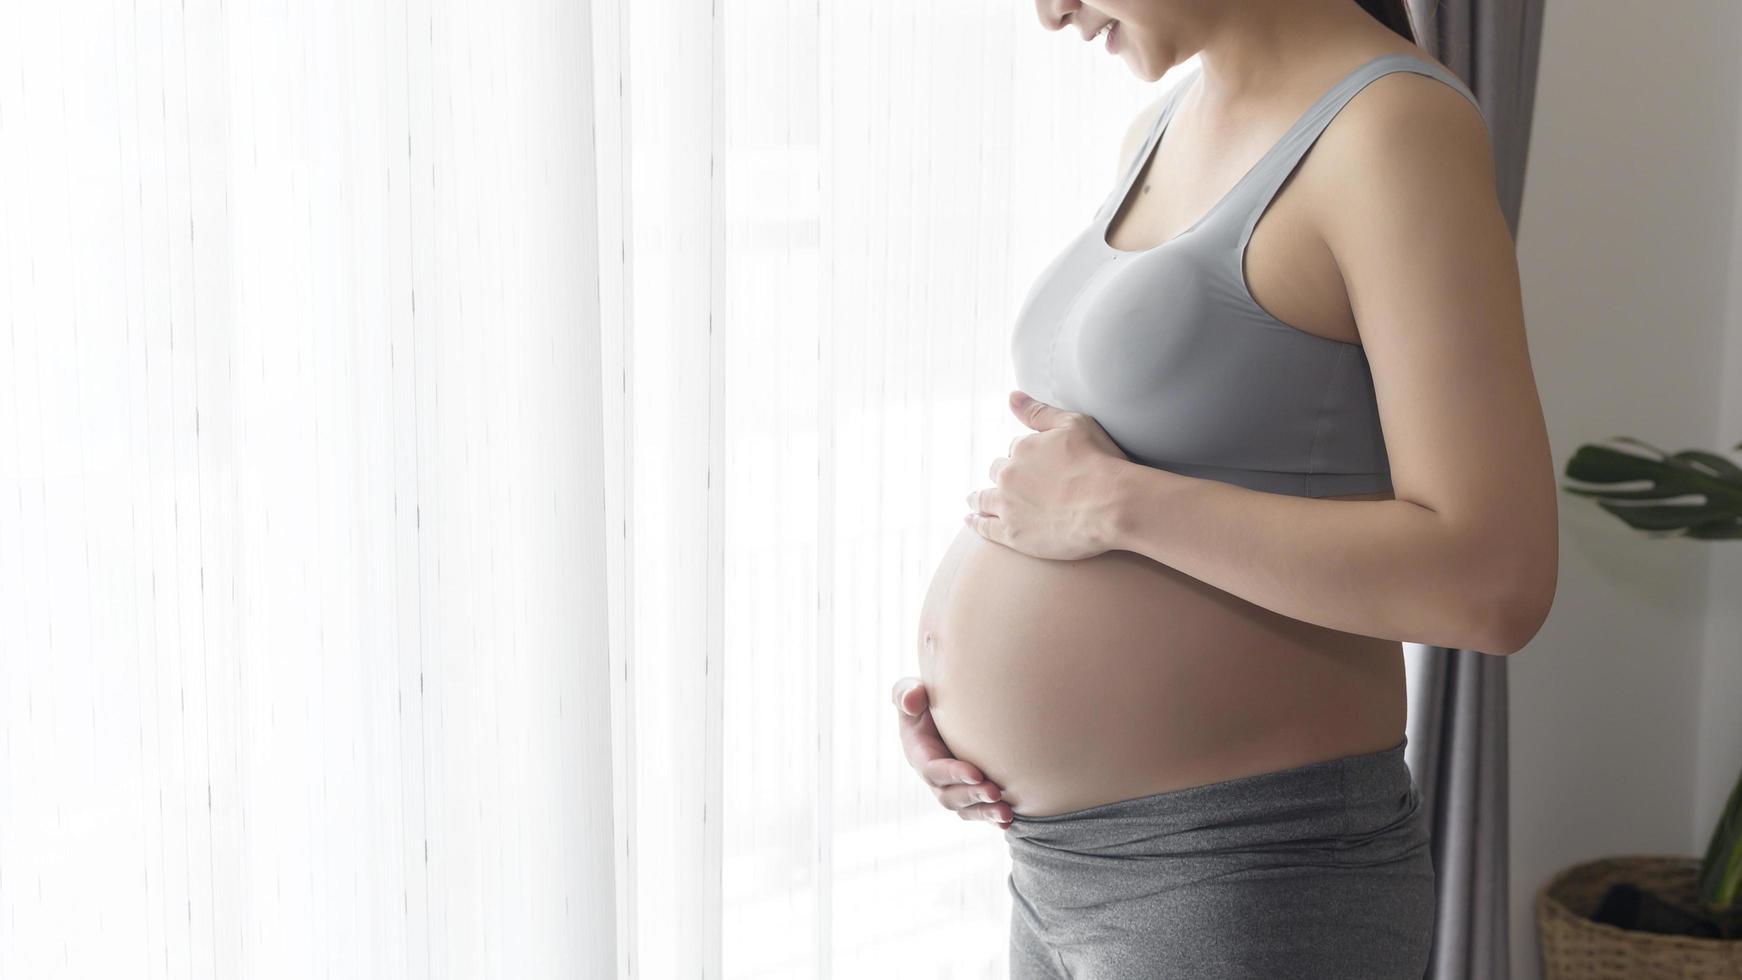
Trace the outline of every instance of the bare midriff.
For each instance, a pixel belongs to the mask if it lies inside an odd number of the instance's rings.
[[[919,623],[919,664],[936,726],[954,756],[978,766],[1019,816],[1052,815],[1106,803],[1389,748],[1403,739],[1407,704],[1402,643],[1328,628],[1278,614],[1134,552],[1112,551],[1076,562],[1038,559],[998,544],[964,526],[939,566],[925,598]],[[1388,499],[1381,492],[1335,499]]]

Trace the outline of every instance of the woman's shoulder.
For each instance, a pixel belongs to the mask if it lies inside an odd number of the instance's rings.
[[[1348,115],[1353,121],[1342,126],[1346,130],[1355,129],[1384,131],[1414,125],[1426,125],[1433,128],[1469,129],[1462,124],[1477,122],[1485,133],[1486,123],[1475,95],[1455,72],[1422,49],[1396,52],[1423,65],[1430,73],[1407,70],[1388,70],[1365,84],[1338,116]]]

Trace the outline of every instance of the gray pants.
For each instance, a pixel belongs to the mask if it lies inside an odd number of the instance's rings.
[[[1057,815],[1015,818],[1005,833],[1012,857],[1009,958],[1011,980],[1407,980],[1423,977],[1434,932],[1435,891],[1426,815],[1404,759],[1406,739],[1390,749],[1105,804]]]

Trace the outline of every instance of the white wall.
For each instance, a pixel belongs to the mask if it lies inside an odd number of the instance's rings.
[[[1531,350],[1559,474],[1578,445],[1617,435],[1634,435],[1670,452],[1688,447],[1722,451],[1742,441],[1742,166],[1737,152],[1742,126],[1742,2],[1695,0],[1649,5],[1620,0],[1580,0],[1548,4],[1518,248]],[[1633,853],[1700,853],[1742,761],[1742,728],[1733,711],[1742,698],[1742,600],[1742,543],[1647,539],[1575,494],[1561,494],[1561,576],[1554,612],[1534,642],[1511,661],[1511,831],[1514,980],[1540,976],[1534,916],[1536,890],[1555,871],[1592,857]]]

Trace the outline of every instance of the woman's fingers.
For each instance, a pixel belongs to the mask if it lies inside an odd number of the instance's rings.
[[[963,780],[948,778],[947,772],[933,773],[939,762],[957,763],[935,726],[929,710],[922,710],[916,714],[910,714],[905,706],[898,713],[898,729],[905,756],[910,765],[923,774],[932,785],[940,785],[939,779],[949,782]],[[979,773],[973,772],[972,781],[978,781]],[[913,706],[910,699],[908,707]]]
[[[1003,512],[1002,494],[1000,488],[995,487],[972,490],[966,495],[965,500],[971,513],[997,515]]]
[[[929,710],[914,716],[904,712],[899,717],[900,736],[907,761],[935,790],[949,785],[982,783],[984,775],[970,763],[954,758],[938,732]]]
[[[904,715],[917,716],[928,708],[928,696],[923,684],[919,678],[910,676],[899,679],[892,690],[892,701]]]
[[[977,784],[957,784],[934,790],[941,804],[954,811],[964,820],[983,820],[1007,827],[1013,818],[1013,810],[1007,802],[1003,801],[1001,789],[993,782],[982,782]]]
[[[924,686],[917,678],[905,677],[896,682],[890,696],[898,708],[900,735],[906,759],[926,781],[941,804],[965,819],[981,819],[1007,826],[1012,818],[1011,807],[1003,801],[1001,787],[985,779],[984,774],[972,764],[953,756],[938,732],[931,716]]]
[[[971,764],[948,755],[946,750],[941,754],[936,754],[925,760],[917,766],[923,778],[936,790],[941,790],[947,787],[980,784],[985,782],[984,776]]]
[[[942,805],[951,810],[957,810],[977,804],[1002,802],[1000,788],[995,784],[988,781],[978,783],[957,783],[934,789],[934,793]]]
[[[978,803],[956,810],[959,817],[964,820],[981,820],[991,822],[1003,827],[1007,826],[1011,821],[1011,812],[1008,804],[1001,802],[994,803]]]

